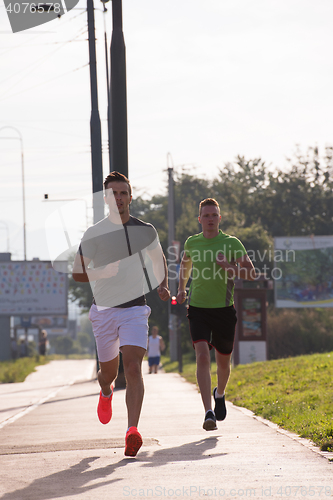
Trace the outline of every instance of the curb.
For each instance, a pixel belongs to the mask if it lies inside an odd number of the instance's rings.
[[[247,416],[251,417],[269,427],[295,441],[301,444],[310,450],[316,453],[327,460],[333,464],[333,452],[329,452],[321,451],[319,447],[315,445],[312,441],[302,437],[292,432],[282,428],[276,424],[259,416],[255,415],[252,411],[244,407],[234,405],[232,402],[228,401],[229,404],[235,409],[240,411]]]

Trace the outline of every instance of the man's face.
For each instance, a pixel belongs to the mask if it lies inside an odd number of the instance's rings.
[[[125,214],[129,212],[129,207],[132,197],[129,193],[129,187],[127,183],[119,181],[121,182],[109,182],[105,194],[104,199],[106,203],[109,207],[110,211],[118,213],[121,215]]]
[[[155,338],[158,334],[158,328],[154,326],[152,329],[152,336]]]
[[[202,231],[214,231],[218,230],[220,221],[221,221],[221,217],[220,212],[218,207],[214,205],[205,205],[201,210],[201,215],[197,218],[202,226]]]

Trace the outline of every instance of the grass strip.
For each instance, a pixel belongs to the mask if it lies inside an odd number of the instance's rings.
[[[38,357],[28,357],[20,358],[14,361],[4,361],[0,362],[0,383],[12,383],[23,382],[27,376],[35,370],[36,366],[44,364],[49,362],[49,358],[45,356]]]
[[[329,353],[316,354],[249,364],[245,365],[239,365],[232,369],[226,393],[227,399],[236,405],[246,407],[258,415],[275,423],[281,427],[313,441],[323,451],[333,451],[333,352]],[[196,383],[195,374],[195,365],[193,361],[187,362],[186,355],[183,360],[183,377],[190,382]],[[178,371],[178,363],[165,363],[162,367],[167,371]],[[216,386],[216,364],[212,362],[212,388]]]
[[[53,360],[76,359],[82,359],[91,358],[91,355],[82,355],[74,354],[69,356],[61,355],[55,355],[39,356],[19,358],[20,359],[9,361],[4,361],[0,362],[0,383],[14,383],[23,382],[30,373],[34,372],[36,367],[40,365],[46,364]]]

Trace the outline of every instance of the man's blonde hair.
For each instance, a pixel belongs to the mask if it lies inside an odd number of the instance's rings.
[[[213,198],[208,198],[203,200],[202,200],[199,205],[199,216],[201,216],[201,212],[203,207],[208,205],[213,206],[217,206],[220,211],[220,208],[218,202]]]

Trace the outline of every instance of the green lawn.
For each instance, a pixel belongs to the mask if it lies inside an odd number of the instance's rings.
[[[296,433],[302,437],[310,439],[324,451],[333,451],[333,352],[322,354],[317,354],[242,365],[233,368],[226,392],[227,399],[236,405],[246,407],[255,413],[277,424],[281,427]],[[182,376],[190,382],[195,383],[195,363],[187,361],[185,356]],[[166,371],[177,371],[178,367],[177,363],[166,362],[163,366]],[[212,387],[216,387],[216,364],[212,362]]]

